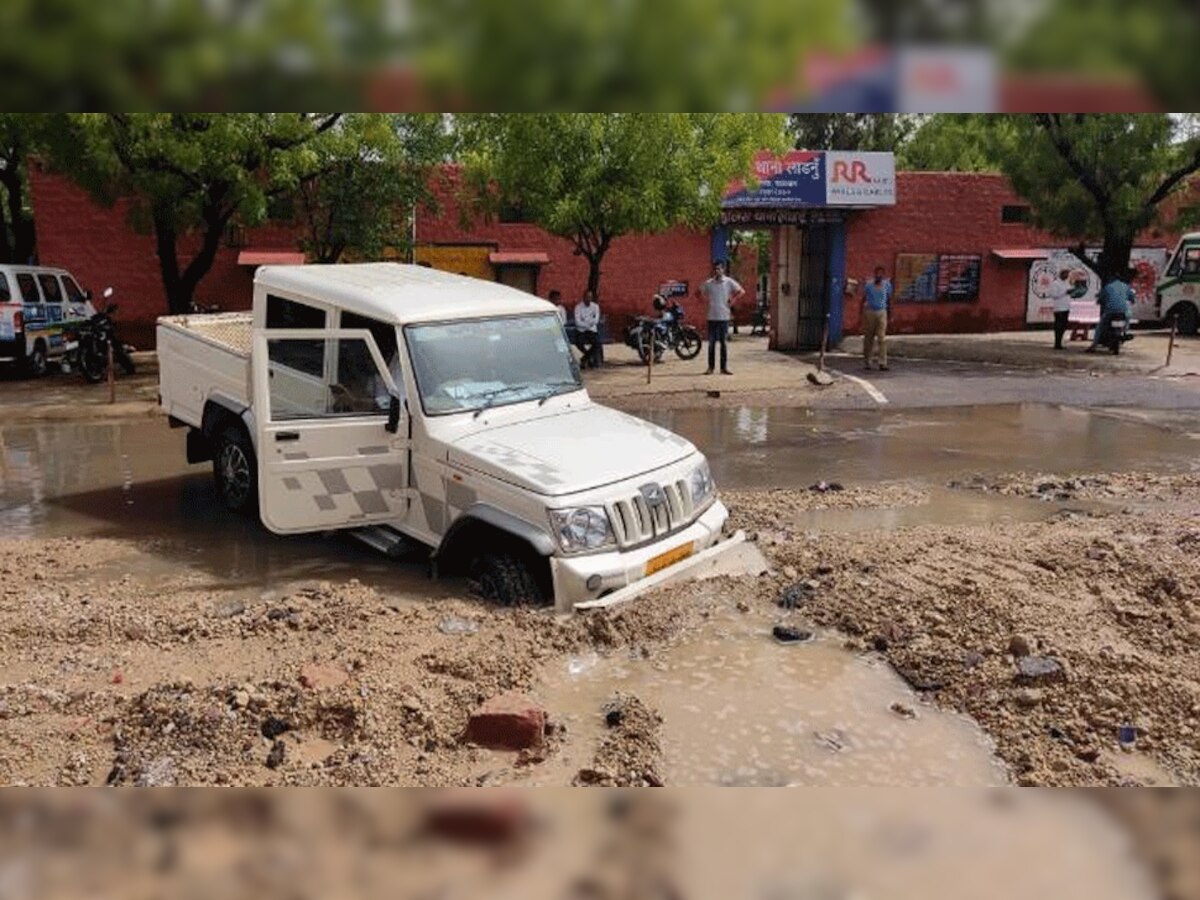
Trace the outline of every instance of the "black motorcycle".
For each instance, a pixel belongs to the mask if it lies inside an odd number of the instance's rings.
[[[694,327],[684,324],[685,310],[676,302],[668,302],[660,295],[656,295],[653,302],[655,308],[660,314],[660,318],[638,317],[626,331],[625,344],[637,352],[642,363],[647,364],[651,346],[654,346],[654,359],[656,363],[661,361],[665,352],[671,348],[680,359],[690,360],[699,355],[702,345],[702,339]]]
[[[116,334],[113,316],[118,308],[116,304],[106,303],[104,309],[95,313],[79,330],[76,347],[69,362],[78,367],[88,383],[98,383],[105,379],[107,372],[109,347],[111,346],[113,359],[126,375],[136,374],[136,367],[125,346]],[[111,287],[104,290],[103,297],[107,301],[115,294]]]

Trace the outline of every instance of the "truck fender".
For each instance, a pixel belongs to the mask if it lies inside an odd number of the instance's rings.
[[[438,547],[437,555],[441,556],[444,550],[451,546],[457,534],[474,523],[480,523],[491,526],[516,538],[527,544],[541,556],[548,557],[554,554],[556,546],[552,537],[547,531],[509,513],[484,503],[477,503],[468,508],[450,527]]]

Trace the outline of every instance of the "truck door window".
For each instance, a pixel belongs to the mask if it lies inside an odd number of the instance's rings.
[[[63,275],[62,281],[67,299],[72,303],[81,303],[86,302],[83,292],[71,276]]]
[[[1183,270],[1183,275],[1193,275],[1200,274],[1200,246],[1187,247],[1184,253]]]
[[[321,339],[267,338],[271,420],[276,422],[303,419],[319,419],[349,416],[384,416],[388,403],[386,385],[365,340],[359,338]],[[295,359],[326,358],[337,359],[337,374],[330,380],[321,373],[314,375],[294,365]],[[378,398],[380,385],[384,385],[382,404]]]
[[[391,324],[349,312],[342,312],[341,317],[341,327],[348,329],[364,329],[370,331],[399,391],[403,392],[402,372],[399,357],[396,327]],[[390,399],[385,383],[380,379],[376,379],[376,403],[382,409],[386,409]],[[339,357],[338,363],[340,380],[349,358]]]
[[[326,310],[274,295],[267,295],[266,329],[324,329],[326,325]],[[318,379],[324,378],[325,341],[290,341],[280,343],[277,349],[280,357],[272,359],[279,364]]]

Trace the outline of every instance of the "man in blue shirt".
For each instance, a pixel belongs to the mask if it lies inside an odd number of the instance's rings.
[[[873,347],[877,339],[879,347],[879,370],[888,370],[886,344],[887,314],[893,292],[892,283],[885,278],[886,270],[881,266],[875,269],[874,279],[866,284],[864,288],[861,316],[862,323],[864,368],[870,370]]]
[[[1128,322],[1131,306],[1134,300],[1134,293],[1128,282],[1118,275],[1112,275],[1101,290],[1098,299],[1101,316],[1095,331],[1092,345],[1085,351],[1090,353],[1095,352],[1101,344],[1106,344],[1110,339],[1112,324],[1116,319]]]

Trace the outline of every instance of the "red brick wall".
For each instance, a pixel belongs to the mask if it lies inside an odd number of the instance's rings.
[[[884,266],[890,278],[894,276],[897,253],[973,254],[983,256],[979,300],[968,303],[895,303],[889,316],[889,331],[900,333],[941,333],[1016,330],[1024,328],[1029,265],[1027,261],[1002,261],[991,254],[992,249],[1061,247],[1068,242],[1022,224],[1002,224],[1001,211],[1004,205],[1027,205],[1000,175],[987,174],[904,172],[898,174],[897,206],[852,213],[847,225],[848,277],[863,281],[871,276],[876,265]],[[1142,234],[1137,245],[1173,248],[1179,235],[1166,227]],[[845,299],[845,334],[860,334],[861,293]]]
[[[123,339],[139,348],[153,347],[155,319],[168,311],[152,234],[139,234],[129,225],[129,202],[121,201],[109,209],[92,202],[86,193],[66,178],[30,167],[32,201],[38,229],[38,253],[40,264],[61,266],[72,272],[84,288],[91,289],[97,297],[107,285],[116,290],[118,328]],[[196,301],[228,311],[249,308],[252,298],[253,268],[236,265],[239,249],[222,244],[212,268],[197,287]],[[272,226],[247,230],[246,246],[261,249],[296,249],[297,241],[294,229]],[[198,239],[181,240],[180,255],[185,264],[198,247]]]
[[[652,314],[651,300],[661,283],[674,280],[688,281],[690,291],[709,275],[711,246],[709,233],[677,229],[654,235],[632,235],[616,238],[602,262],[599,300],[614,340],[620,340],[626,322],[634,316]],[[573,246],[564,239],[552,236],[533,224],[477,220],[463,229],[459,209],[455,202],[456,174],[451,168],[434,185],[438,201],[436,211],[419,210],[416,226],[418,244],[453,244],[493,242],[500,251],[544,251],[551,262],[541,268],[537,293],[545,298],[551,290],[559,290],[569,308],[579,299],[587,283],[588,263],[582,256],[575,256]],[[700,301],[691,296],[682,302],[693,325],[703,320]]]

